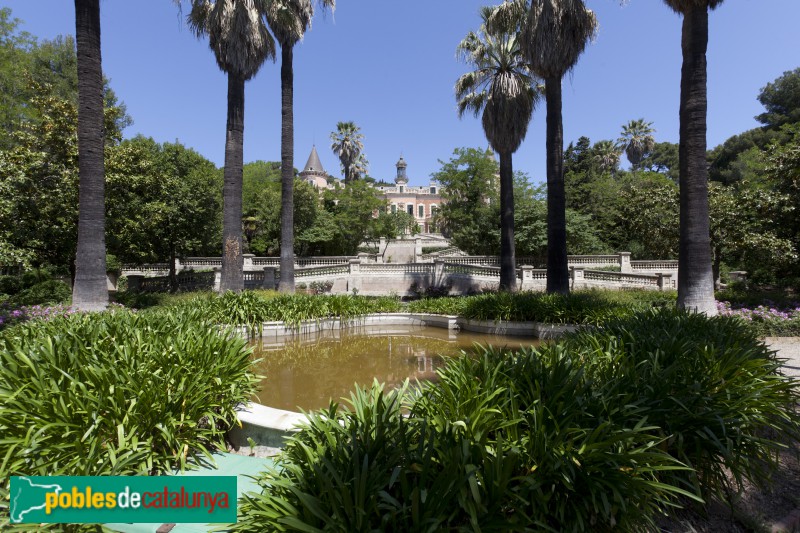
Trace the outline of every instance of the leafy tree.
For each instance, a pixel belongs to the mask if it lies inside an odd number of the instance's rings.
[[[800,68],[786,73],[763,88],[757,97],[765,108],[765,113],[756,117],[764,126],[743,132],[728,139],[709,153],[708,158],[710,165],[710,179],[727,184],[731,184],[743,180],[763,186],[763,180],[768,177],[763,173],[763,161],[758,161],[759,157],[770,145],[788,143],[789,136],[781,125],[800,122]]]
[[[766,112],[755,118],[767,127],[776,128],[784,124],[800,122],[800,67],[792,71],[784,72],[782,76],[762,88],[758,98],[759,102],[765,107]]]
[[[210,47],[214,53],[219,68],[227,74],[228,82],[226,138],[223,195],[223,238],[221,291],[241,291],[243,286],[242,187],[244,99],[245,82],[253,77],[266,60],[275,57],[275,45],[254,0],[191,0],[192,7],[188,19],[189,26],[198,38],[208,35]]]
[[[625,249],[631,252],[633,257],[641,259],[674,259],[678,253],[679,239],[679,192],[675,183],[660,175],[642,176],[620,191],[620,200],[617,213],[617,229]]]
[[[743,184],[736,188],[711,182],[709,186],[709,204],[711,223],[711,240],[713,248],[713,270],[715,282],[719,280],[721,264],[733,262],[751,272],[767,269],[771,272],[785,268],[798,258],[791,241],[778,236],[773,220],[791,218],[791,213],[781,212],[786,209],[786,198],[782,195],[749,187]]]
[[[340,160],[345,183],[348,185],[362,174],[366,172],[367,162],[363,152],[364,149],[363,142],[364,137],[359,128],[353,121],[348,122],[337,122],[337,131],[330,133],[331,143],[331,148]]]
[[[44,117],[41,121],[27,124],[24,130],[14,132],[12,148],[0,152],[0,182],[2,189],[0,205],[0,237],[4,243],[0,247],[0,264],[9,266],[38,267],[44,265],[68,266],[73,264],[77,244],[78,198],[78,154],[76,125],[77,110],[74,104],[48,95],[41,95],[32,99],[29,105]]]
[[[281,162],[275,162],[255,161],[243,164],[243,180],[242,195],[243,215],[246,217],[255,215],[260,206],[261,201],[259,197],[264,188],[281,180]]]
[[[784,196],[783,209],[789,215],[780,217],[776,222],[777,230],[780,236],[792,242],[795,254],[800,256],[800,218],[797,214],[800,210],[800,123],[785,125],[782,129],[784,134],[788,136],[789,141],[782,144],[774,144],[768,149],[766,163],[766,172],[775,185],[776,191]],[[797,264],[793,275],[797,276]]]
[[[74,309],[82,311],[104,310],[108,303],[106,271],[105,218],[104,130],[104,101],[100,38],[100,11],[99,0],[75,0],[77,53],[78,91],[78,121],[79,200],[78,233],[72,303]]]
[[[324,209],[332,215],[331,219],[334,237],[331,241],[325,243],[324,247],[325,255],[353,255],[357,253],[358,247],[370,233],[375,221],[371,215],[386,210],[386,201],[379,195],[377,190],[362,180],[358,180],[350,183],[347,187],[325,192],[324,201]]]
[[[294,292],[294,246],[293,195],[295,173],[293,163],[294,152],[293,91],[293,50],[295,45],[310,27],[314,12],[312,0],[275,0],[267,4],[266,18],[271,29],[281,47],[281,113],[282,119],[281,142],[282,184],[281,203],[281,251],[279,291],[284,292]],[[335,8],[335,0],[318,0],[323,8]]]
[[[665,175],[677,184],[679,180],[679,148],[677,144],[668,142],[655,143],[653,147],[642,159],[640,163],[639,168],[647,171],[660,173]]]
[[[217,252],[221,243],[221,177],[215,165],[196,152],[178,143],[158,144],[152,139],[139,136],[108,151],[107,160],[108,201],[107,210],[109,251],[123,262],[169,262],[172,289],[177,289],[175,259],[179,257],[211,255]]]
[[[419,232],[419,226],[414,217],[414,216],[404,211],[400,211],[393,213],[386,210],[380,210],[367,236],[367,240],[374,241],[379,241],[380,238],[393,239],[399,235],[408,234],[414,235]]]
[[[627,124],[623,125],[622,132],[617,144],[625,153],[634,171],[639,169],[640,163],[647,154],[652,151],[655,146],[655,140],[652,134],[656,131],[652,127],[653,122],[647,122],[643,119],[632,120]]]
[[[566,226],[566,204],[564,188],[562,104],[562,77],[574,67],[597,26],[596,16],[587,8],[582,0],[531,0],[526,23],[522,33],[522,49],[533,72],[545,80],[545,91],[547,106],[546,150],[547,154],[548,228],[547,291],[567,294],[569,290],[569,277],[567,261]],[[517,2],[517,4],[527,7],[527,2]]]
[[[453,244],[469,254],[497,254],[499,250],[499,241],[493,238],[499,224],[498,165],[487,151],[471,148],[457,148],[448,162],[440,161],[442,168],[432,176],[441,186],[444,201],[439,212],[441,231],[450,238]]]
[[[282,195],[283,185],[279,175],[267,184],[260,191],[253,218],[255,226],[252,236],[248,239],[249,251],[258,255],[274,256],[281,255],[281,239],[283,223],[282,218],[282,205],[280,201]],[[320,210],[320,201],[318,192],[314,187],[299,179],[294,179],[293,184],[293,233],[298,236],[313,226]],[[303,251],[301,255],[305,255],[304,244],[298,240],[297,249]]]
[[[678,307],[713,315],[717,313],[714,297],[714,282],[712,270],[708,199],[708,172],[706,159],[707,107],[707,69],[706,54],[708,42],[708,12],[719,5],[724,0],[663,0],[671,9],[683,15],[682,42],[683,59],[681,81],[680,110],[680,237],[678,285]]]
[[[490,31],[487,25],[492,14],[492,8],[483,8],[482,13],[483,24],[478,32],[470,32],[458,46],[458,55],[476,70],[463,75],[458,79],[455,89],[460,117],[467,111],[472,111],[476,117],[481,113],[484,132],[492,147],[500,155],[500,290],[516,291],[516,269],[514,231],[514,192],[512,156],[524,139],[533,110],[540,96],[537,81],[533,79],[521,53],[518,37],[520,27],[524,21],[524,11],[517,11],[518,19],[508,19],[505,24],[495,23]]]

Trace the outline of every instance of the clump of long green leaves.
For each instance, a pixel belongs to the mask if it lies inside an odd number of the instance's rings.
[[[141,313],[122,311],[94,314],[77,314],[45,321],[31,321],[0,333],[0,502],[0,523],[8,521],[8,480],[11,475],[138,475],[163,472],[185,467],[189,459],[224,446],[224,434],[236,419],[234,408],[254,393],[256,380],[251,370],[250,352],[243,339],[219,334],[218,329],[195,310]]]
[[[303,321],[332,317],[351,318],[361,315],[382,312],[394,312],[400,310],[400,302],[395,298],[388,297],[374,298],[350,295],[307,295],[297,294],[289,295],[260,291],[245,291],[237,294],[229,292],[219,296],[212,294],[201,295],[195,298],[182,301],[176,304],[177,308],[187,307],[200,310],[203,314],[216,323],[247,327],[252,332],[258,331],[264,322],[281,321],[291,325],[296,325]]]
[[[722,316],[710,318],[700,314],[689,314],[669,308],[638,314],[632,318],[608,321],[599,331],[575,333],[564,340],[564,349],[580,355],[587,376],[600,386],[604,396],[616,398],[619,405],[634,405],[648,416],[648,422],[659,427],[659,434],[668,438],[662,446],[679,461],[693,468],[689,473],[682,472],[672,481],[690,488],[704,497],[722,497],[731,490],[740,489],[745,479],[759,485],[768,481],[770,471],[777,466],[777,451],[785,447],[784,438],[795,439],[799,438],[797,406],[800,401],[800,383],[781,374],[781,361],[739,318]]]
[[[308,531],[320,529],[401,531],[416,530],[573,531],[644,530],[680,496],[697,500],[721,494],[729,483],[723,472],[728,468],[735,481],[764,482],[782,437],[799,435],[796,408],[799,398],[797,383],[781,375],[774,355],[735,319],[688,314],[661,308],[607,323],[602,331],[583,331],[560,343],[506,353],[487,347],[479,358],[458,358],[439,371],[439,380],[414,390],[387,393],[379,386],[352,394],[352,407],[341,412],[336,405],[310,416],[309,425],[290,440],[275,469],[259,478],[264,492],[244,497],[238,531]]]
[[[533,292],[509,293],[505,292],[491,293],[466,297],[455,297],[418,300],[409,304],[409,311],[452,315],[456,315],[469,319],[501,321],[534,321],[546,323],[598,325],[610,319],[628,317],[637,311],[674,303],[675,297],[674,292],[645,291],[611,291],[590,290],[574,292],[569,295],[549,294]]]

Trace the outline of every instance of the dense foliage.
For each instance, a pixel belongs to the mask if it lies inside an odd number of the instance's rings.
[[[490,152],[471,148],[455,149],[452,159],[442,163],[441,170],[433,175],[442,186],[442,196],[448,202],[442,205],[437,218],[442,232],[450,238],[454,245],[473,255],[497,255],[500,250],[500,209],[498,175],[499,167]],[[544,264],[547,242],[546,209],[546,193],[544,187],[531,185],[526,174],[517,173],[514,178],[514,223],[516,256],[537,257]],[[589,217],[573,210],[567,210],[567,243],[569,252],[575,254],[603,253],[607,251]]]
[[[351,318],[361,315],[380,312],[394,312],[400,310],[400,301],[396,298],[388,297],[374,298],[350,295],[328,295],[280,294],[268,291],[245,291],[239,294],[230,292],[221,295],[203,294],[194,297],[178,299],[175,308],[195,310],[215,323],[246,327],[255,332],[259,330],[262,322],[281,321],[290,324],[297,324],[303,321],[332,317]]]
[[[498,321],[535,321],[545,323],[568,324],[586,324],[595,325],[615,317],[628,317],[637,311],[656,306],[674,305],[676,296],[674,292],[640,291],[607,291],[591,290],[574,292],[569,295],[549,294],[538,292],[523,292],[514,294],[502,293],[491,293],[473,296],[426,299],[411,302],[408,307],[409,311],[413,312],[455,315],[470,319]]]
[[[658,310],[608,322],[603,331],[587,331],[572,336],[564,343],[510,352],[487,348],[479,358],[460,357],[439,371],[439,381],[420,385],[416,391],[384,392],[380,386],[354,393],[350,406],[340,411],[336,405],[311,415],[307,427],[290,440],[275,469],[261,475],[262,493],[249,493],[240,509],[239,531],[304,531],[332,526],[344,530],[516,530],[571,531],[642,530],[676,501],[677,495],[708,498],[745,479],[763,483],[780,445],[773,435],[798,435],[796,407],[800,394],[795,383],[779,374],[775,357],[734,319]]]
[[[7,520],[8,480],[10,475],[137,475],[160,473],[185,467],[190,460],[219,448],[225,449],[224,434],[235,421],[234,407],[250,398],[256,381],[251,371],[250,353],[243,339],[224,335],[199,312],[186,309],[135,314],[124,310],[99,314],[78,314],[28,322],[0,333],[0,452],[0,476],[4,480],[0,493],[0,521]]]

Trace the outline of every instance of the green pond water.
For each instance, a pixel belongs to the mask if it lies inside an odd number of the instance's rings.
[[[445,358],[472,352],[476,344],[513,348],[538,344],[539,340],[533,337],[511,337],[460,332],[430,327],[376,327],[324,332],[318,335],[289,337],[279,342],[257,341],[255,357],[261,359],[257,372],[265,377],[261,383],[256,401],[267,406],[294,411],[326,408],[331,400],[336,401],[350,397],[350,392],[357,386],[368,386],[376,379],[390,387],[400,386],[405,379],[429,380],[435,378],[435,370],[444,364]]]

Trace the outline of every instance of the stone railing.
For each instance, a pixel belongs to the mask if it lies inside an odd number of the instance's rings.
[[[431,262],[435,259],[446,256],[451,257],[463,256],[467,255],[459,249],[455,247],[447,247],[425,254],[420,255],[418,259],[419,262]]]
[[[449,287],[454,294],[497,288],[500,278],[500,267],[491,265],[478,265],[448,262],[438,260],[433,263],[385,264],[363,263],[355,258],[343,264],[295,269],[295,279],[297,283],[308,283],[314,281],[331,281],[332,292],[341,293],[357,291],[363,294],[382,295],[393,293],[403,295],[410,294],[413,287]],[[662,290],[675,288],[675,279],[669,274],[660,274],[655,275],[589,270],[578,267],[570,270],[572,289],[592,287],[625,288],[638,288]],[[207,288],[219,289],[221,281],[221,268],[210,272],[185,272],[178,276],[179,289],[192,290]],[[267,266],[259,270],[245,271],[243,275],[245,289],[265,288],[275,289],[281,273],[277,267]],[[526,265],[516,269],[518,285],[522,290],[543,290],[546,285],[546,270]],[[142,275],[129,275],[129,289],[147,292],[166,291],[170,289],[168,276],[146,277]]]
[[[215,285],[216,272],[213,271],[209,272],[186,272],[176,275],[179,290],[190,291],[208,289],[213,289]],[[169,276],[148,277],[133,274],[128,276],[128,290],[142,292],[166,292],[170,290]]]
[[[671,271],[677,272],[678,268],[678,260],[638,260],[630,262],[632,270],[637,271],[672,272]]]

